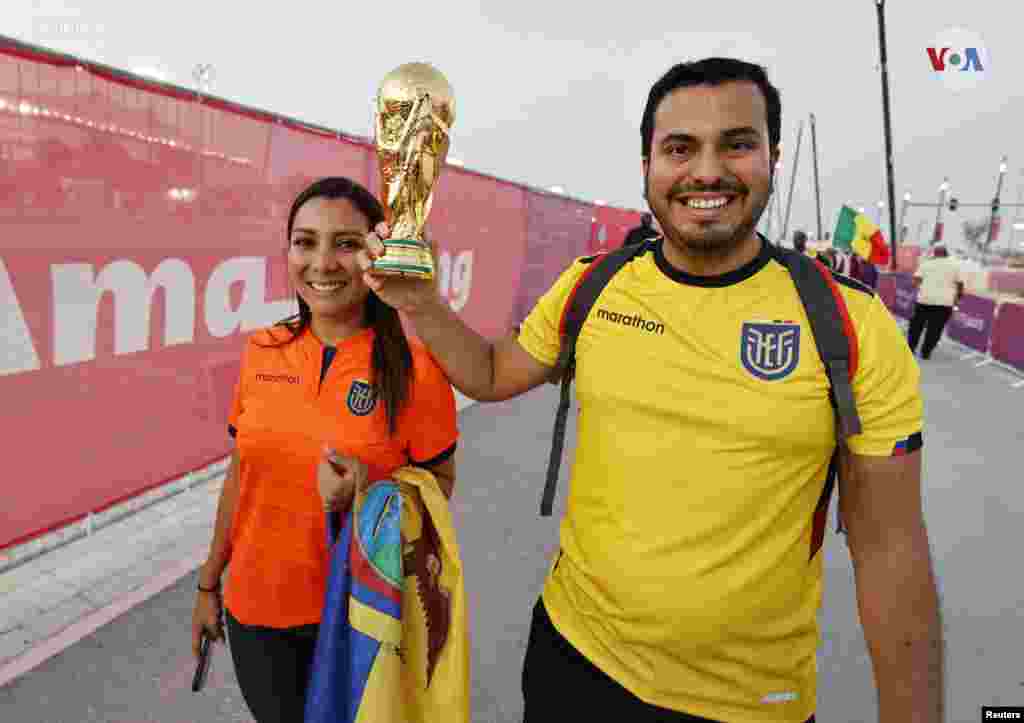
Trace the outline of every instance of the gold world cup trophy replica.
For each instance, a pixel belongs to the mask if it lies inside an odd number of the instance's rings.
[[[424,234],[424,227],[431,208],[434,187],[449,150],[449,132],[455,116],[455,102],[452,89],[444,75],[427,63],[414,62],[402,65],[388,74],[381,83],[376,101],[376,145],[381,181],[381,193],[387,222],[391,231],[390,237],[383,240],[385,255],[375,260],[371,270],[377,275],[402,276],[433,279],[435,271],[432,253]]]

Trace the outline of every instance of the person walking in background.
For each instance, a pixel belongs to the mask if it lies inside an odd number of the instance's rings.
[[[913,278],[914,285],[918,290],[918,295],[908,332],[908,343],[915,354],[923,331],[924,339],[920,355],[922,359],[928,360],[942,336],[945,327],[964,292],[964,282],[959,260],[949,255],[947,248],[941,244],[934,247],[933,258],[923,259]]]
[[[807,254],[807,245],[808,237],[805,231],[797,230],[793,234],[793,248],[800,253]]]
[[[850,272],[851,277],[863,283],[871,289],[877,289],[879,274],[876,266],[870,261],[861,257],[858,253],[851,254],[850,265],[851,263]]]

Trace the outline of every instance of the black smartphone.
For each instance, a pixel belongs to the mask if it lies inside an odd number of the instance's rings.
[[[210,666],[210,657],[212,652],[211,639],[204,629],[201,637],[200,652],[198,663],[195,672],[192,683],[192,692],[199,692],[205,685]]]

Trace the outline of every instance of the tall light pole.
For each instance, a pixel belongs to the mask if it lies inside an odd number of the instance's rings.
[[[767,222],[765,235],[772,240],[772,235],[773,221],[778,212],[778,193],[773,191],[767,211]],[[774,172],[774,177],[779,177],[782,172],[782,162],[781,159],[776,162]]]
[[[907,243],[906,235],[907,237],[908,228],[906,224],[906,217],[910,201],[911,203],[911,196],[910,192],[906,192],[903,197],[903,202],[901,210],[900,227],[899,225],[900,241],[901,245]]]
[[[787,201],[785,217],[784,219],[782,237],[785,238],[788,232],[795,180],[798,165],[803,129],[803,120],[801,120],[799,125],[796,148],[791,174],[789,193]]]
[[[939,198],[936,213],[935,227],[932,239],[930,245],[933,245],[942,240],[943,231],[941,221],[941,214],[946,201],[946,196],[950,188],[949,180],[947,176],[939,188]]]
[[[196,65],[193,71],[193,78],[195,82],[198,105],[200,128],[199,141],[196,154],[198,166],[196,189],[197,195],[202,195],[201,204],[206,200],[204,172],[204,154],[207,146],[206,121],[207,114],[203,104],[204,96],[208,94],[212,85],[215,75],[214,67],[208,63]]]
[[[1020,220],[1020,210],[1024,202],[1024,169],[1020,169],[1018,176],[1018,180],[1017,184],[1018,192],[1017,202],[1011,234],[1008,242],[1010,251],[1013,252],[1017,250],[1016,240],[1018,228]]]
[[[889,208],[891,257],[895,260],[897,247],[896,235],[895,202],[893,159],[890,102],[887,66],[887,55],[884,10],[884,0],[875,0],[878,20],[879,34],[881,78],[885,137],[885,145]]]
[[[823,239],[822,222],[821,197],[820,188],[818,162],[818,156],[816,138],[816,122],[815,115],[811,112],[810,119],[814,176],[817,213],[817,240]]]
[[[995,196],[992,202],[992,212],[990,222],[988,226],[988,232],[984,251],[987,255],[991,243],[993,239],[999,211],[1000,198],[1003,182],[1007,169],[1007,156],[1004,155],[1001,159]]]

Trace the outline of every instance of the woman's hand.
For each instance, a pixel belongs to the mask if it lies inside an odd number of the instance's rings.
[[[219,594],[198,591],[193,613],[192,624],[192,653],[198,659],[200,652],[201,636],[204,629],[212,640],[224,642],[224,634],[222,622],[222,603]]]
[[[357,490],[365,489],[368,476],[368,467],[358,459],[341,455],[325,444],[317,472],[318,488],[325,512],[342,511],[348,508]]]
[[[388,305],[401,312],[412,314],[442,303],[438,288],[437,274],[440,270],[436,246],[427,239],[434,261],[435,277],[429,280],[413,277],[403,277],[374,274],[371,269],[374,261],[385,255],[385,248],[381,239],[390,237],[390,227],[382,221],[364,238],[364,248],[359,251],[356,258],[358,267],[363,271],[364,282],[376,295]]]

